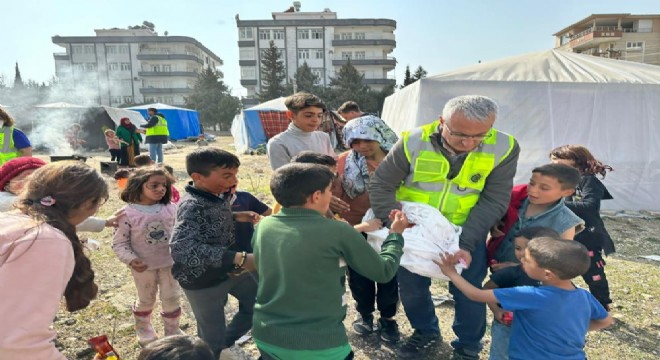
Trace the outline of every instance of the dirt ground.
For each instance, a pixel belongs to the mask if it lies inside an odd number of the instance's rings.
[[[586,350],[589,359],[657,359],[660,355],[660,271],[660,262],[643,259],[642,255],[660,255],[660,217],[653,214],[638,214],[634,217],[606,216],[605,222],[617,246],[618,252],[607,259],[607,272],[614,301],[613,314],[617,322],[611,329],[588,334]],[[54,327],[58,334],[57,345],[69,359],[92,359],[93,353],[85,341],[91,337],[106,334],[123,359],[135,359],[140,349],[135,338],[130,307],[135,298],[135,290],[128,268],[117,260],[111,249],[111,231],[107,229],[100,233],[82,234],[92,239],[101,241],[101,249],[90,253],[100,290],[98,298],[86,309],[75,313],[69,313],[62,307],[54,323]],[[271,172],[265,155],[240,155],[239,187],[254,194],[264,202],[273,204],[268,185]],[[380,343],[376,335],[363,338],[350,331],[356,313],[351,302],[344,322],[357,359],[394,359],[393,349]],[[439,352],[428,359],[448,359],[451,352],[449,342],[455,338],[450,326],[453,316],[453,303],[445,302],[436,307],[436,314],[439,318],[444,342]],[[181,191],[187,180],[184,158],[196,145],[189,143],[177,143],[177,148],[165,151],[165,162],[174,167],[178,179],[177,186]],[[231,348],[234,359],[257,359],[258,355],[254,342],[250,339]],[[124,204],[119,200],[113,178],[107,178],[111,184],[111,198],[99,212],[99,216],[106,217]],[[195,321],[184,296],[182,328],[188,334],[196,334]],[[88,163],[99,169],[99,161],[109,161],[108,152],[89,153]],[[403,336],[409,336],[412,332],[401,306],[397,318]],[[448,294],[446,283],[438,281],[432,287],[433,295],[439,298]],[[232,138],[224,136],[210,145],[233,151]],[[237,309],[237,303],[231,298],[225,309],[230,318]],[[490,341],[489,328],[485,337],[482,358],[486,358]],[[162,333],[162,322],[156,317],[157,330]],[[576,282],[583,285],[581,278]]]

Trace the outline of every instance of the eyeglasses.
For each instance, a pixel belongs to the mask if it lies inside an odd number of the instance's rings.
[[[442,126],[447,129],[449,136],[451,136],[458,139],[465,140],[478,140],[480,141],[490,137],[492,134],[490,130],[486,133],[484,134],[472,135],[468,135],[461,133],[457,133],[451,130],[446,122]]]
[[[163,188],[167,189],[167,184],[161,183],[147,183],[146,186],[146,188],[153,191],[153,190],[157,190],[158,188],[162,186]]]

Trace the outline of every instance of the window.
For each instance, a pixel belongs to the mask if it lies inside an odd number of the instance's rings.
[[[341,40],[352,40],[352,33],[341,33]]]
[[[94,52],[94,45],[83,45],[83,52],[86,54],[93,54]]]
[[[120,96],[113,96],[111,102],[112,100],[112,103],[116,104],[120,104],[122,100],[122,97]]]
[[[314,39],[323,39],[323,29],[312,29],[311,32],[311,38]]]
[[[129,46],[127,45],[119,45],[118,47],[119,53],[127,54],[129,51]]]
[[[163,100],[165,104],[173,104],[174,102],[173,97],[169,97],[170,96],[166,97],[163,97]]]
[[[119,69],[119,64],[117,63],[109,63],[108,66],[108,70],[111,71],[118,71]]]
[[[318,83],[322,82],[322,80],[324,77],[324,69],[322,68],[311,68],[311,72],[315,75],[316,75],[318,79],[317,82]]]
[[[239,58],[242,60],[253,60],[255,59],[254,54],[254,49],[252,48],[240,48],[239,53]]]
[[[323,59],[324,57],[323,49],[312,49],[312,58],[315,59]]]
[[[130,79],[124,79],[126,80],[121,80],[121,86],[124,88],[131,88],[132,86],[132,80]]]
[[[85,63],[84,66],[86,71],[91,72],[96,70],[96,64],[94,63]]]
[[[71,47],[73,55],[74,54],[82,54],[83,50],[82,46],[80,45],[74,45]]]
[[[162,71],[165,72],[171,72],[172,70],[172,69],[171,65],[167,64],[168,65],[162,65]]]
[[[629,50],[640,50],[644,48],[644,43],[643,41],[633,42],[630,41],[626,43],[626,49]]]
[[[239,28],[239,39],[242,40],[252,40],[253,38],[253,29],[249,27],[241,27],[243,28]]]
[[[270,30],[259,30],[259,39],[262,40],[270,40],[271,38],[271,34]]]
[[[283,60],[284,58],[284,49],[277,49],[277,52],[280,60]],[[260,49],[260,57],[261,59],[265,58],[268,49]]]
[[[131,69],[130,63],[121,63],[121,71],[130,71]]]
[[[304,60],[305,59],[309,59],[310,57],[310,50],[308,49],[298,49],[298,59]]]
[[[248,79],[256,79],[256,68],[254,67],[241,67],[241,78]]]
[[[342,51],[341,54],[341,56],[343,60],[352,59],[352,52],[349,51],[349,52]]]
[[[363,32],[358,32],[354,33],[355,40],[364,40],[366,38],[366,34]]]
[[[85,71],[85,67],[84,64],[75,64],[74,66],[74,70],[78,72],[82,72]]]
[[[297,38],[300,39],[308,39],[310,38],[309,31],[308,29],[304,29],[300,30],[297,30]]]
[[[118,49],[116,45],[106,45],[106,52],[109,54],[116,54],[118,51]]]
[[[151,65],[150,67],[152,72],[160,72],[161,70],[161,69],[160,65]]]
[[[123,103],[125,104],[129,104],[133,103],[133,97],[131,96],[124,96],[123,99]]]
[[[273,39],[279,40],[283,40],[285,38],[285,34],[284,30],[273,30]]]
[[[355,51],[355,59],[365,59],[366,53],[365,51]]]

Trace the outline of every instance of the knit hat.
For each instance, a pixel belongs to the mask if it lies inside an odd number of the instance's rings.
[[[39,158],[31,157],[18,157],[4,163],[0,168],[0,191],[4,191],[5,185],[24,171],[32,169],[37,169],[47,164]]]

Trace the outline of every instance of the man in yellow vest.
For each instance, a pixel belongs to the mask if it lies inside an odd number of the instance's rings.
[[[487,272],[486,249],[485,243],[489,230],[504,214],[508,206],[519,154],[519,145],[511,135],[493,129],[499,108],[492,99],[482,96],[469,95],[453,98],[448,101],[439,120],[409,131],[405,131],[376,171],[371,181],[369,191],[371,204],[376,216],[386,221],[391,210],[397,207],[397,201],[409,201],[425,203],[437,207],[448,220],[463,227],[460,239],[458,257],[469,266],[462,274],[467,281],[480,288]],[[431,279],[400,268],[398,274],[400,297],[414,333],[397,351],[398,359],[415,359],[423,357],[425,353],[439,348],[442,339],[430,291]],[[453,329],[457,337],[451,344],[454,349],[452,359],[477,359],[482,348],[481,340],[486,329],[486,308],[484,304],[472,302],[450,283],[450,289],[455,301],[455,314]]]
[[[142,128],[146,128],[145,136],[146,135],[145,143],[149,145],[150,158],[158,164],[163,164],[163,151],[162,146],[168,142],[169,133],[166,120],[164,116],[158,112],[157,108],[149,108],[148,111],[150,118],[146,125],[141,125]]]
[[[32,149],[30,141],[22,131],[14,127],[15,121],[4,109],[0,108],[0,123],[2,124],[0,128],[0,166],[6,162],[12,159],[23,156],[27,157],[32,156]]]

